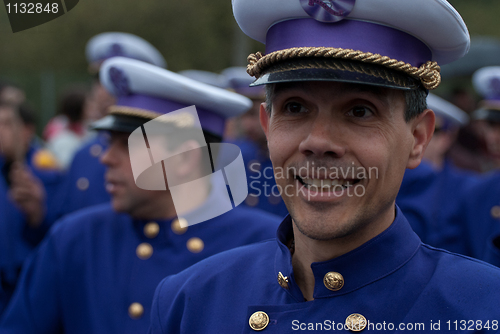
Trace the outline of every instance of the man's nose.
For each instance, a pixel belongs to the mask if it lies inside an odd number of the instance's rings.
[[[346,150],[343,138],[343,130],[340,124],[333,119],[319,114],[311,123],[308,134],[299,146],[299,151],[306,156],[312,155],[321,156],[329,156],[339,158],[345,154]]]
[[[114,152],[115,149],[112,147],[115,145],[110,144],[107,149],[103,152],[100,158],[100,162],[105,165],[107,166],[111,166],[116,160],[116,158]]]

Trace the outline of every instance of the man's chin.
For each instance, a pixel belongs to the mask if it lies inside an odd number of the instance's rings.
[[[127,211],[122,202],[116,199],[112,199],[111,202],[111,203],[113,210],[119,213],[126,213]]]

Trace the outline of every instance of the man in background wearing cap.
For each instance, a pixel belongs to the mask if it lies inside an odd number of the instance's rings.
[[[296,330],[317,330],[388,331],[406,329],[405,325],[419,324],[419,333],[439,328],[459,332],[452,322],[458,319],[474,319],[474,323],[498,331],[498,311],[500,304],[500,269],[481,262],[429,247],[421,242],[395,203],[405,168],[417,168],[434,130],[434,113],[426,107],[426,90],[436,88],[440,81],[438,63],[450,62],[464,55],[469,45],[468,31],[459,14],[444,0],[407,1],[391,0],[358,0],[354,1],[300,0],[232,0],[235,19],[246,34],[266,44],[266,55],[256,54],[249,57],[249,74],[256,76],[255,85],[267,84],[267,100],[260,110],[260,120],[266,134],[277,183],[287,190],[282,193],[290,214],[278,228],[277,239],[218,254],[162,281],[157,289],[153,303],[151,333],[249,333],[262,330],[275,333],[284,333]]]
[[[177,219],[178,208],[173,187],[191,169],[199,173],[199,157],[190,151],[185,155],[174,155],[172,160],[152,166],[163,167],[168,179],[168,189],[164,188],[166,181],[134,175],[137,166],[149,162],[148,153],[155,157],[156,144],[162,138],[151,136],[147,126],[153,118],[173,115],[176,110],[196,104],[204,138],[178,140],[190,129],[167,123],[169,137],[163,142],[169,152],[180,152],[187,147],[195,147],[201,141],[220,141],[226,117],[240,114],[249,108],[251,102],[243,96],[197,82],[166,70],[137,60],[116,57],[105,62],[100,70],[101,82],[117,99],[109,115],[94,123],[94,128],[103,131],[110,131],[110,145],[100,159],[107,167],[106,177],[107,189],[112,197],[111,206],[106,204],[93,207],[68,216],[54,226],[33,258],[27,263],[17,290],[0,324],[0,333],[143,333],[147,331],[154,289],[163,277],[175,273],[212,254],[238,246],[273,238],[279,219],[267,213],[238,207],[198,225],[185,226],[184,218],[191,225],[190,212],[206,214],[222,205],[221,188],[204,183],[186,195],[191,211]],[[128,139],[138,134],[143,141],[142,130],[147,132],[147,144],[138,152]],[[146,190],[135,185],[145,181],[165,191]],[[168,178],[172,170],[178,177]],[[178,128],[176,136],[169,133]],[[222,189],[227,193],[225,183]]]
[[[90,115],[86,115],[87,121],[94,121],[103,117],[108,113],[107,108],[115,103],[114,98],[100,83],[97,76],[99,68],[103,61],[113,57],[120,56],[140,60],[164,68],[166,67],[166,63],[160,52],[148,42],[137,36],[128,33],[114,32],[105,32],[97,35],[90,39],[86,46],[85,52],[89,66],[89,72],[96,76],[93,83],[88,103],[92,105],[86,109],[92,111]],[[106,192],[104,176],[105,167],[100,161],[100,157],[106,149],[106,138],[102,135],[97,135],[79,149],[75,154],[66,176],[65,181],[58,194],[61,204],[55,217],[49,217],[50,221],[82,208],[97,204],[109,202],[111,196]]]
[[[429,145],[435,145],[435,150],[432,154],[433,160],[438,162],[442,169],[438,170],[423,161],[417,169],[406,171],[401,188],[396,201],[415,231],[423,241],[433,246],[472,257],[500,266],[500,227],[498,223],[500,219],[500,172],[484,175],[457,169],[443,156],[456,134],[458,127],[466,124],[468,117],[464,112],[448,102],[430,93],[427,99],[428,107],[434,111],[437,119],[441,118],[440,126],[436,125],[435,133]],[[475,114],[481,113],[480,108]],[[428,146],[426,153],[430,150]]]
[[[500,267],[500,173],[499,169],[500,163],[500,67],[492,66],[482,68],[476,71],[473,76],[473,84],[475,89],[483,98],[477,110],[473,112],[472,117],[473,127],[484,140],[485,148],[483,155],[486,159],[482,166],[486,169],[492,169],[491,173],[485,175],[479,181],[472,184],[463,190],[459,208],[454,222],[457,227],[455,233],[457,240],[461,240],[459,252],[488,262]]]
[[[479,137],[483,139],[485,147],[483,152],[487,160],[487,164],[484,170],[500,169],[500,67],[496,66],[491,66],[482,68],[476,71],[473,76],[473,84],[475,89],[483,98],[479,105],[479,108],[473,112],[472,118],[474,128]]]
[[[457,224],[458,213],[461,208],[461,200],[465,189],[477,181],[479,176],[475,173],[458,169],[447,159],[447,154],[457,136],[459,128],[467,124],[469,117],[465,112],[449,102],[431,93],[427,97],[427,107],[434,111],[436,118],[434,134],[424,154],[422,163],[416,168],[406,170],[396,202],[414,230],[423,242],[435,247],[442,248],[463,254],[463,248],[466,239],[458,238],[456,233],[459,228]]]

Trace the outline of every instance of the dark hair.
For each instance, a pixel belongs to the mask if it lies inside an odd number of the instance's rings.
[[[408,122],[423,112],[427,108],[427,104],[426,100],[428,91],[421,87],[414,90],[405,90],[404,93],[406,104],[405,112],[404,117],[406,122]],[[266,110],[269,114],[271,112],[272,100],[274,99],[275,89],[276,84],[266,84]]]
[[[83,116],[85,102],[87,95],[87,91],[83,87],[79,87],[75,86],[66,90],[62,95],[59,102],[58,114],[64,115],[68,118],[71,123],[75,123],[82,120]]]
[[[26,125],[35,125],[36,123],[35,113],[33,108],[29,105],[26,103],[22,103],[21,105],[17,105],[9,103],[5,103],[0,102],[0,108],[10,108],[10,109],[15,111],[20,118],[23,124]]]

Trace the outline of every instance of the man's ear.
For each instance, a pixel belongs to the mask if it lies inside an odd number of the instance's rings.
[[[409,157],[407,168],[412,169],[417,167],[420,163],[424,154],[424,152],[433,135],[435,126],[435,115],[433,111],[429,109],[427,109],[410,122],[412,122],[411,126],[413,138],[413,145]]]
[[[266,107],[266,103],[264,102],[260,104],[259,117],[260,123],[264,132],[266,136],[267,139],[268,137],[268,133],[270,116],[272,116],[267,112]]]

